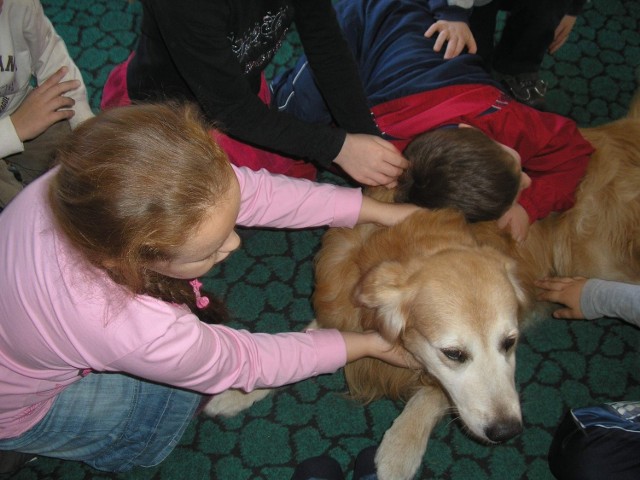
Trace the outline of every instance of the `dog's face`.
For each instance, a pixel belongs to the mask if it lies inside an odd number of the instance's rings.
[[[520,433],[522,426],[519,398],[515,388],[515,349],[519,335],[518,322],[519,309],[526,301],[526,296],[515,278],[515,265],[512,260],[488,247],[472,248],[463,247],[444,249],[436,253],[412,258],[410,262],[392,261],[382,262],[364,275],[356,289],[355,300],[374,313],[371,317],[376,324],[368,327],[376,328],[389,340],[400,340],[424,367],[426,371],[438,380],[470,432],[483,441],[494,443],[504,441]]]

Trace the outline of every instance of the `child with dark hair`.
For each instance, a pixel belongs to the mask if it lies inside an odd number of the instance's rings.
[[[404,153],[410,161],[410,168],[402,174],[395,192],[395,202],[410,202],[431,208],[455,207],[461,210],[469,222],[492,220],[499,218],[516,202],[520,192],[529,186],[531,181],[527,174],[522,172],[519,155],[511,149],[492,140],[476,128],[466,128],[462,125],[434,130],[418,135],[407,147]]]
[[[586,170],[593,147],[582,137],[574,121],[561,116],[536,110],[512,99],[486,70],[480,57],[464,52],[452,59],[445,59],[443,53],[434,51],[435,40],[424,36],[425,28],[438,21],[423,0],[346,0],[336,4],[337,16],[357,61],[367,97],[378,125],[386,138],[402,151],[420,134],[446,126],[465,124],[475,127],[491,139],[518,152],[523,170],[531,179],[531,185],[523,191],[518,200],[499,220],[498,224],[520,240],[526,237],[529,224],[555,211],[565,210],[573,206],[575,190]],[[303,56],[295,68],[279,77],[272,83],[274,106],[308,121],[330,122],[323,99],[314,84],[314,76]],[[476,176],[485,176],[483,168],[476,171]]]
[[[198,279],[240,246],[234,225],[299,228],[327,225],[349,227],[364,221],[392,225],[418,209],[414,205],[384,204],[362,195],[359,189],[325,185],[231,165],[210,134],[196,107],[167,104],[113,108],[78,126],[57,156],[59,165],[32,183],[0,214],[0,258],[4,258],[0,274],[0,444],[0,461],[10,465],[10,453],[21,452],[82,461],[101,471],[126,471],[135,466],[152,466],[162,461],[174,448],[203,398],[234,388],[246,390],[283,385],[336,370],[348,362],[368,355],[406,367],[411,359],[373,332],[358,333],[321,330],[271,335],[237,330],[200,321],[194,312],[209,312],[212,320],[224,320],[222,304],[201,292]]]

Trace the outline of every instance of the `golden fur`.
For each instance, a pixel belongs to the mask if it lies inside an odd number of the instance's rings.
[[[472,434],[487,442],[499,442],[519,433],[521,426],[519,404],[513,380],[512,358],[515,350],[509,343],[517,338],[520,323],[534,312],[534,279],[549,275],[594,277],[640,283],[640,100],[637,95],[627,117],[606,125],[581,130],[596,149],[585,176],[576,193],[576,204],[570,211],[552,215],[532,225],[526,243],[518,246],[492,222],[467,225],[460,214],[454,211],[418,212],[394,227],[362,226],[352,229],[328,230],[317,258],[314,304],[319,325],[347,330],[377,329],[386,339],[403,344],[425,367],[419,371],[397,368],[373,359],[361,360],[347,366],[345,372],[351,394],[367,402],[383,396],[408,400],[404,410],[384,436],[376,457],[380,480],[412,478],[421,462],[431,429],[448,409],[454,408]],[[393,193],[377,187],[367,194],[389,202]],[[446,355],[452,352],[466,355],[462,361],[453,361]]]
[[[492,222],[468,225],[460,214],[451,210],[416,213],[400,224],[390,228],[365,225],[352,229],[332,229],[326,233],[316,264],[316,287],[314,302],[319,326],[346,330],[377,329],[387,338],[402,343],[425,367],[419,371],[397,368],[370,358],[347,365],[345,372],[351,393],[366,402],[382,396],[407,400],[404,409],[384,435],[375,459],[380,480],[411,479],[421,464],[432,428],[452,406],[470,432],[486,442],[499,442],[519,433],[521,426],[520,404],[515,389],[515,348],[521,323],[535,312],[533,280],[546,275],[577,275],[640,283],[640,99],[637,95],[626,118],[603,126],[581,130],[596,149],[576,196],[576,205],[567,212],[552,215],[532,225],[526,243],[518,246]],[[207,415],[233,415],[268,395],[271,390],[256,390],[247,394],[232,389],[216,396],[205,409]],[[392,201],[393,192],[376,187],[367,193],[384,201]]]

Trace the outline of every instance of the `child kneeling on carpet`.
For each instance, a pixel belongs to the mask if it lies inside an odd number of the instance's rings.
[[[413,366],[411,357],[373,332],[358,333],[323,330],[276,334],[253,333],[201,322],[194,312],[217,322],[226,318],[222,303],[201,293],[198,279],[240,246],[234,225],[299,228],[327,225],[349,227],[361,222],[396,223],[419,208],[412,205],[381,203],[362,195],[360,189],[326,185],[233,166],[211,136],[195,106],[167,104],[123,107],[106,111],[78,127],[58,154],[56,167],[32,183],[0,215],[0,258],[4,259],[0,277],[3,293],[0,299],[0,449],[4,456],[18,452],[82,461],[97,469],[116,472],[160,463],[173,449],[204,398],[235,387],[246,391],[261,387],[275,387],[337,370],[349,362],[369,355],[402,366]]]

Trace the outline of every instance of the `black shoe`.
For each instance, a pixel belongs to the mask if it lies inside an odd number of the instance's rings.
[[[353,480],[367,480],[371,478],[377,478],[376,474],[375,457],[377,450],[377,446],[371,446],[362,450],[357,456],[355,462],[353,474]]]
[[[13,451],[0,451],[0,478],[3,478],[17,472],[21,468],[27,463],[36,458],[34,454],[25,453]]]
[[[344,480],[344,475],[338,462],[334,459],[328,456],[323,455],[306,459],[297,466],[290,480]]]
[[[546,110],[545,101],[545,95],[547,91],[547,85],[545,81],[539,78],[538,73],[527,73],[516,75],[498,75],[499,79],[511,96],[522,103],[537,109],[542,110]]]

